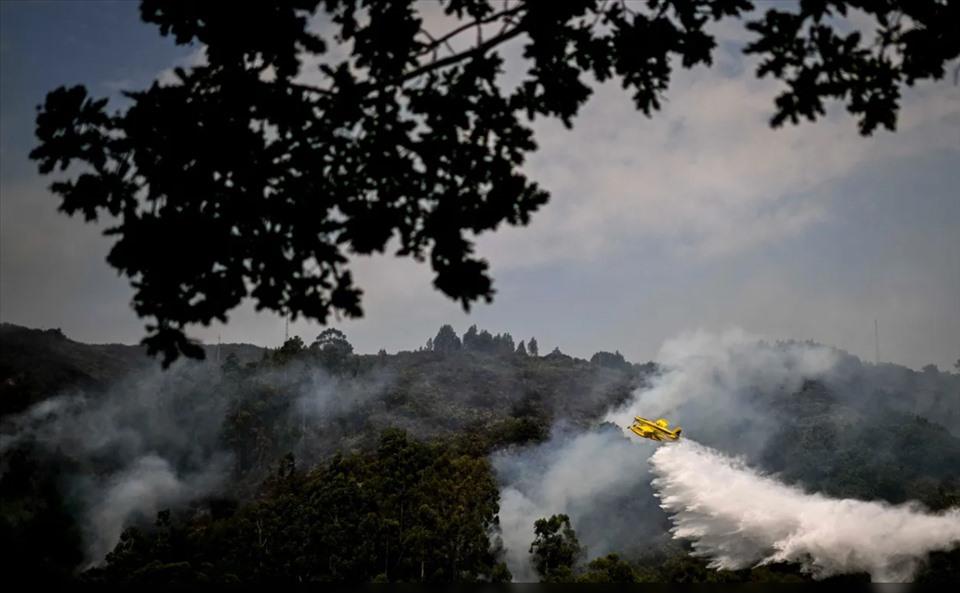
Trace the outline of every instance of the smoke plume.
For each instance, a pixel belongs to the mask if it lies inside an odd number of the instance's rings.
[[[661,348],[656,360],[662,371],[647,388],[639,390],[625,405],[608,413],[605,420],[622,427],[629,425],[635,416],[666,417],[681,424],[688,434],[696,435],[699,440],[741,453],[756,453],[762,449],[771,433],[778,427],[778,421],[770,409],[771,401],[778,396],[797,392],[805,381],[824,377],[838,361],[837,351],[821,345],[795,342],[772,344],[741,330],[731,330],[717,335],[701,331],[682,335],[666,342]]]
[[[649,486],[651,478],[643,446],[637,447],[612,426],[578,434],[558,425],[548,441],[540,445],[494,454],[493,464],[502,483],[500,509],[500,526],[508,566],[517,582],[536,581],[537,577],[529,561],[529,548],[536,519],[559,513],[569,514],[580,541],[591,556],[634,549],[638,546],[636,524],[643,516],[663,515],[657,508]]]
[[[224,442],[223,433],[229,411],[247,396],[237,384],[225,381],[220,369],[208,363],[180,361],[168,370],[148,368],[119,381],[102,393],[69,392],[40,402],[23,412],[0,420],[0,459],[14,448],[23,447],[44,451],[70,461],[58,476],[59,486],[82,531],[87,565],[98,565],[117,544],[125,527],[153,523],[159,510],[182,508],[203,497],[224,494],[237,495],[236,478],[230,481],[235,462],[234,451]],[[262,389],[277,408],[269,418],[276,433],[288,439],[277,446],[279,451],[295,451],[299,463],[309,466],[341,446],[347,430],[338,426],[338,421],[379,396],[386,390],[390,380],[380,371],[349,378],[334,377],[317,368],[296,362],[276,368],[266,369],[244,378],[244,388],[252,394]]]
[[[919,372],[895,365],[872,365],[837,349],[810,342],[772,342],[736,329],[717,334],[700,331],[684,334],[664,343],[656,359],[658,370],[629,400],[606,413],[599,427],[580,433],[555,428],[549,442],[496,454],[493,459],[501,484],[501,524],[509,567],[518,580],[534,579],[528,555],[535,519],[566,512],[591,559],[612,550],[628,555],[663,542],[671,525],[666,509],[677,523],[672,535],[692,539],[716,567],[742,567],[764,562],[798,561],[818,576],[864,570],[878,580],[906,580],[927,553],[956,542],[957,511],[941,515],[925,514],[916,503],[894,506],[881,501],[864,503],[850,498],[910,500],[909,487],[926,479],[950,479],[960,463],[960,443],[942,427],[958,432],[960,425],[960,376],[929,369]],[[693,444],[661,446],[635,438],[626,428],[637,415],[652,418],[664,417],[684,428],[684,435],[723,453]],[[902,484],[879,478],[891,474],[890,464],[903,457],[901,441],[917,453],[910,468],[901,468]],[[848,491],[856,481],[836,482],[830,476],[856,470],[864,490],[855,496]],[[797,436],[816,435],[816,450],[807,447],[793,455],[784,453],[785,445],[797,446]],[[708,507],[713,498],[696,499],[698,492],[706,497],[728,493],[731,506]],[[832,500],[825,494],[803,494],[813,482],[819,491],[840,488]],[[780,483],[746,468],[745,462],[766,472],[778,472]],[[651,484],[651,454],[661,497],[659,505]],[[709,508],[709,523],[696,513]],[[925,441],[916,443],[915,434],[922,429]],[[920,416],[931,423],[910,426]]]
[[[661,446],[650,459],[655,477],[653,485],[664,509],[672,514],[674,537],[692,540],[695,555],[710,559],[710,566],[719,569],[738,569],[778,562],[796,562],[818,578],[844,573],[867,572],[875,582],[908,582],[925,556],[930,552],[948,550],[960,543],[960,508],[934,515],[925,511],[916,504],[893,505],[848,499],[833,499],[786,485],[747,466],[742,459],[732,458],[691,441]]]
[[[89,560],[94,563],[108,554],[120,539],[123,529],[134,520],[152,522],[158,511],[170,506],[180,504],[213,491],[220,483],[227,470],[229,459],[225,456],[212,459],[209,467],[197,472],[179,472],[165,458],[149,454],[138,458],[129,466],[111,476],[107,483],[93,490],[100,498],[93,500],[91,495],[84,528],[88,547],[87,552]]]
[[[230,457],[218,441],[227,399],[213,390],[219,373],[200,363],[180,362],[165,373],[158,368],[146,369],[116,383],[106,393],[67,393],[41,402],[18,415],[5,419],[0,426],[0,456],[16,446],[34,447],[73,460],[58,478],[83,534],[87,565],[98,564],[117,543],[124,528],[138,522],[152,523],[158,510],[182,505],[217,489],[229,474]]]

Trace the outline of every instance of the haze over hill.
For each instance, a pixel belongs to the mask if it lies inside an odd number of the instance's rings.
[[[0,396],[5,411],[0,427],[4,508],[13,509],[34,500],[26,514],[3,513],[3,536],[18,538],[22,565],[68,574],[76,568],[97,567],[82,578],[126,581],[139,573],[163,580],[173,564],[178,579],[295,575],[299,569],[276,566],[244,567],[228,559],[256,542],[255,527],[269,520],[286,545],[312,549],[311,571],[340,545],[299,542],[298,523],[318,512],[304,538],[324,537],[324,510],[307,505],[309,497],[337,506],[336,477],[400,471],[403,464],[425,462],[442,482],[445,464],[478,463],[473,484],[459,496],[493,497],[498,503],[476,519],[490,535],[472,562],[477,575],[512,574],[516,580],[536,579],[528,549],[534,537],[532,519],[566,513],[584,549],[573,567],[584,578],[595,578],[611,553],[641,580],[672,580],[680,570],[695,579],[802,578],[803,564],[751,570],[748,564],[713,564],[738,571],[716,572],[686,554],[686,543],[671,539],[671,514],[682,516],[683,508],[656,497],[648,458],[657,447],[626,435],[622,428],[634,414],[668,417],[684,426],[685,436],[731,455],[789,485],[832,498],[919,504],[933,512],[959,506],[960,498],[960,374],[869,364],[836,349],[806,342],[769,342],[743,332],[686,334],[664,344],[656,363],[632,364],[616,353],[599,352],[589,361],[554,352],[536,356],[509,336],[472,329],[461,338],[448,326],[417,351],[358,356],[342,334],[327,332],[310,347],[294,338],[278,351],[237,344],[221,346],[221,361],[181,362],[165,373],[137,347],[82,345],[58,333],[5,325],[0,332]],[[421,556],[424,566],[443,561],[403,542],[420,528],[442,539],[445,526],[419,515],[398,534],[387,527],[395,511],[385,482],[370,511],[380,518],[371,538]],[[951,537],[946,533],[943,548],[918,549],[905,573],[873,572],[874,578],[940,578],[958,567]],[[374,578],[365,560],[354,558],[323,578]],[[369,552],[401,573],[419,569],[382,548]],[[53,522],[62,537],[56,550],[39,555]],[[208,557],[213,532],[234,534],[215,545],[231,551]],[[421,504],[442,506],[453,491],[437,494],[433,486]],[[172,557],[155,538],[186,538]],[[819,576],[869,569],[857,564]],[[404,439],[432,442],[426,450]]]
[[[758,2],[754,0],[390,0],[306,0],[248,3],[61,0],[0,2],[0,545],[4,550],[4,584],[155,587],[248,584],[543,582],[547,583],[893,581],[960,583],[960,65],[960,0]],[[637,416],[652,432],[673,425],[670,442],[655,442],[626,428]]]

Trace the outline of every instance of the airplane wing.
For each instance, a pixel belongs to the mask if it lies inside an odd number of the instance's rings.
[[[657,441],[673,441],[678,439],[682,431],[681,427],[677,427],[671,430],[668,421],[664,419],[660,419],[654,421],[638,416],[635,419],[633,424],[628,427],[633,433],[642,438]]]

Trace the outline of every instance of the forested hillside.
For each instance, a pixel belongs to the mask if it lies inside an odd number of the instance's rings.
[[[4,325],[0,334],[0,377],[3,417],[0,421],[0,535],[15,571],[100,583],[150,582],[375,581],[406,582],[509,581],[518,555],[540,579],[559,582],[800,580],[810,578],[795,565],[782,564],[738,571],[714,571],[666,534],[669,525],[641,469],[627,488],[592,497],[590,507],[543,508],[543,516],[526,517],[524,550],[505,551],[502,507],[505,489],[529,492],[564,453],[564,439],[593,438],[613,443],[630,458],[646,463],[635,444],[602,419],[660,376],[658,365],[629,363],[619,353],[599,352],[588,361],[554,351],[542,357],[535,341],[470,328],[461,338],[447,325],[417,351],[356,355],[346,336],[331,328],[308,344],[296,337],[274,351],[241,344],[209,347],[205,362],[182,362],[165,372],[138,347],[77,344],[55,330],[41,331]],[[799,390],[747,394],[748,415],[679,413],[689,433],[705,444],[745,455],[753,463],[791,483],[833,496],[898,503],[913,499],[935,511],[960,504],[958,416],[960,376],[928,369],[920,373],[885,364],[883,388],[873,388],[877,370],[844,353],[842,374],[803,382]],[[957,551],[933,555],[917,577],[932,580],[957,578]],[[589,469],[575,479],[592,481]],[[614,521],[630,529],[607,528]]]
[[[37,330],[0,322],[0,416],[18,412],[44,399],[71,390],[81,390],[87,392],[101,392],[133,372],[141,372],[153,365],[153,361],[145,355],[145,347],[116,344],[83,344],[67,338],[59,329]],[[208,358],[225,357],[232,354],[242,361],[259,360],[264,349],[248,344],[205,345]]]

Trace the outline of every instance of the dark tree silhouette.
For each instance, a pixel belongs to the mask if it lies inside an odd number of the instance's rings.
[[[299,336],[295,336],[287,339],[279,350],[280,353],[294,355],[304,350],[305,346],[303,341]]]
[[[242,370],[238,357],[235,353],[230,353],[226,358],[224,362],[221,366],[221,372],[227,376],[237,376]]]
[[[622,368],[629,367],[630,365],[619,351],[612,353],[601,351],[596,353],[590,358],[590,363],[611,368]]]
[[[496,344],[494,336],[488,331],[484,329],[478,334],[476,342],[477,344],[477,350],[490,353],[494,352]]]
[[[343,332],[335,328],[327,328],[319,334],[315,341],[311,345],[311,349],[322,366],[331,371],[339,371],[344,369],[353,352],[353,347]]]
[[[349,354],[353,353],[353,347],[349,342],[345,334],[341,331],[335,328],[327,328],[320,333],[311,345],[311,348],[322,350],[333,350]]]
[[[471,325],[463,336],[463,348],[467,350],[479,350],[480,346],[478,336],[478,330],[476,325]]]
[[[494,338],[493,343],[495,352],[502,355],[509,355],[515,353],[515,345],[512,336],[508,333],[504,333],[502,334],[498,334]]]
[[[117,222],[104,232],[116,239],[107,261],[132,281],[137,315],[151,319],[144,343],[168,364],[181,354],[202,358],[203,350],[184,335],[188,326],[222,320],[245,299],[294,319],[301,315],[325,323],[330,315],[361,316],[361,289],[354,284],[347,256],[395,249],[397,255],[430,260],[436,287],[465,307],[494,295],[486,261],[474,254],[474,237],[504,224],[524,225],[549,196],[520,167],[536,146],[528,121],[538,116],[559,118],[568,127],[591,93],[590,80],[618,79],[644,115],[658,110],[675,66],[710,65],[715,40],[705,27],[724,17],[741,18],[755,37],[743,50],[761,58],[757,74],[782,79],[787,87],[776,99],[772,125],[819,117],[828,98],[840,101],[857,118],[861,133],[895,127],[901,85],[945,75],[945,62],[960,55],[960,3],[931,0],[819,0],[787,5],[772,2],[756,13],[748,0],[571,0],[563,2],[448,0],[441,5],[454,24],[444,33],[426,31],[414,1],[293,0],[252,3],[239,10],[224,4],[143,0],[141,17],[180,44],[200,43],[206,48],[206,64],[176,69],[177,81],[127,93],[129,108],[108,114],[106,99],[93,99],[82,85],[50,91],[36,118],[39,144],[31,153],[43,174],[69,169],[67,177],[52,184],[64,212],[91,220],[108,215]],[[514,88],[502,83],[504,45],[522,44],[525,74]],[[328,43],[308,27],[308,16],[324,11],[347,58],[325,53]],[[866,38],[842,18],[851,7],[867,13],[879,30],[875,40]]]
[[[455,352],[461,349],[461,341],[453,329],[449,324],[445,324],[439,330],[437,335],[433,340],[432,345],[432,349],[437,352],[444,354]]]
[[[586,572],[577,578],[577,582],[584,583],[628,583],[639,582],[638,576],[629,563],[614,552],[603,557],[596,558],[588,564]]]
[[[294,336],[285,340],[284,344],[273,353],[272,357],[275,363],[280,364],[284,364],[296,358],[300,353],[304,351],[306,347],[302,339],[298,336]]]
[[[528,350],[530,355],[534,357],[539,357],[539,352],[538,343],[535,337],[531,337],[528,343]]]

